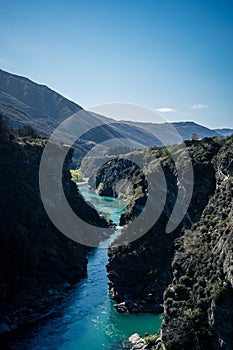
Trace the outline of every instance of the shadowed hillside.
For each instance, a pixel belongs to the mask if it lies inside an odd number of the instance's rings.
[[[40,197],[39,182],[39,164],[47,139],[35,136],[35,132],[31,128],[18,130],[10,128],[1,117],[0,120],[0,191],[1,195],[0,206],[0,333],[18,328],[31,322],[47,313],[56,300],[52,295],[57,295],[61,299],[66,289],[86,275],[86,267],[87,263],[86,256],[87,248],[67,238],[55,228],[46,214]],[[95,209],[87,205],[80,194],[75,184],[71,181],[70,168],[73,150],[71,148],[66,158],[63,169],[63,185],[67,198],[73,209],[81,218],[101,227],[107,227],[106,221],[100,218]],[[53,144],[56,150],[63,149],[63,145]]]

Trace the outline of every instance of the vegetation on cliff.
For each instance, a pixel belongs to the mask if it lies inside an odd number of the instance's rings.
[[[213,161],[217,183],[216,190],[204,210],[201,218],[198,223],[192,226],[191,230],[186,230],[181,239],[177,241],[177,249],[173,263],[173,281],[164,294],[165,302],[164,301],[165,311],[162,329],[162,339],[166,349],[233,349],[233,224],[233,209],[232,205],[233,191],[233,136],[222,143],[222,147]]]
[[[146,186],[140,186],[140,191],[137,191],[136,196],[128,206],[126,213],[122,215],[121,222],[124,224],[135,218],[141,211],[146,200],[149,204],[137,224],[137,228],[143,230],[145,223],[156,217],[158,210],[158,204],[166,190],[166,199],[164,207],[159,218],[146,233],[141,238],[126,245],[112,247],[109,251],[109,263],[108,267],[110,282],[110,290],[115,300],[123,302],[126,298],[130,300],[130,305],[137,305],[137,307],[131,306],[130,310],[139,310],[152,312],[161,311],[161,305],[163,301],[163,293],[165,289],[172,280],[172,269],[171,264],[175,249],[174,242],[182,233],[182,227],[190,228],[193,223],[198,221],[204,208],[208,201],[210,196],[214,193],[216,185],[214,169],[212,162],[213,157],[217,154],[220,147],[220,141],[210,139],[206,139],[201,142],[197,141],[191,141],[187,146],[192,160],[195,179],[193,195],[188,211],[179,225],[172,233],[166,234],[165,229],[177,198],[178,190],[177,167],[184,169],[185,167],[181,156],[175,167],[169,149],[153,149],[148,153],[142,154],[146,159],[145,166],[143,170],[145,174],[150,173],[155,180],[151,186],[153,194],[147,198]],[[123,230],[123,238],[120,237],[119,242],[124,244],[124,236],[127,243],[127,237],[135,235],[129,227]],[[160,178],[161,171],[165,174],[166,182],[166,187],[161,183]],[[199,152],[205,153],[205,159],[200,159]],[[179,146],[170,146],[178,149],[174,151],[179,152]],[[182,207],[182,202],[178,204]]]
[[[142,237],[128,245],[112,247],[109,251],[109,263],[108,267],[110,283],[110,290],[114,299],[120,302],[124,301],[129,311],[134,312],[146,311],[155,312],[160,310],[159,305],[163,303],[163,293],[165,298],[164,305],[164,316],[162,330],[162,342],[166,349],[232,349],[233,345],[233,293],[232,272],[233,260],[232,203],[233,193],[232,186],[233,164],[233,136],[226,139],[210,138],[199,140],[186,141],[186,145],[192,160],[194,175],[194,189],[192,199],[187,212],[183,220],[176,230],[169,234],[165,234],[165,228],[177,197],[178,188],[176,167],[183,167],[182,157],[175,167],[171,155],[171,148],[173,152],[179,150],[178,144],[167,148],[151,150],[149,155],[144,155],[147,159],[147,164],[143,170],[145,174],[158,171],[157,163],[161,164],[166,177],[167,187],[167,196],[165,205],[161,215],[153,227]],[[146,197],[146,191],[142,191],[137,199],[133,198],[122,218],[122,222],[126,223],[134,219],[138,200]],[[156,215],[156,203],[153,203],[147,215]],[[156,348],[161,347],[161,341],[156,341]],[[147,217],[145,213],[143,220]]]

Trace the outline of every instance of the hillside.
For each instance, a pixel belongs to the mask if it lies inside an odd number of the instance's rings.
[[[19,137],[17,130],[9,129],[2,119],[0,119],[0,190],[1,194],[0,209],[0,333],[16,329],[29,323],[45,315],[56,300],[64,296],[67,289],[86,275],[87,258],[86,258],[87,248],[68,239],[53,226],[45,211],[41,200],[39,186],[39,167],[41,156],[47,141],[46,138]],[[87,205],[78,191],[76,185],[72,182],[69,170],[73,151],[71,148],[64,163],[63,174],[64,191],[73,209],[81,218],[101,227],[107,227],[106,221],[100,218],[95,209]],[[58,150],[66,147],[57,144],[53,146]],[[95,227],[92,231],[95,235]]]
[[[42,135],[49,136],[54,129],[63,121],[75,113],[77,113],[77,122],[81,128],[91,130],[80,138],[98,143],[113,138],[126,138],[129,136],[134,141],[147,146],[156,143],[156,138],[147,131],[134,126],[130,126],[123,123],[117,124],[113,119],[102,117],[96,114],[88,112],[83,109],[78,105],[62,96],[56,92],[43,85],[38,84],[26,78],[5,72],[0,69],[0,110],[8,117],[10,122],[15,126],[31,125],[34,128]]]
[[[126,123],[132,124],[148,131],[154,135],[160,135],[164,139],[168,139],[170,144],[177,143],[177,137],[174,131],[176,131],[180,135],[183,140],[190,140],[193,134],[196,134],[198,138],[210,137],[219,136],[229,136],[233,134],[233,129],[210,129],[206,127],[191,121],[185,122],[175,122],[171,123],[175,129],[169,128],[169,123],[155,124],[157,123],[128,122]]]
[[[177,142],[177,138],[172,128],[168,128],[168,124],[143,123],[124,121],[117,122],[113,119],[109,118],[86,111],[77,104],[71,101],[44,85],[38,84],[26,78],[0,70],[0,110],[8,117],[10,122],[16,126],[30,125],[38,131],[42,135],[49,136],[54,129],[64,120],[75,113],[77,113],[77,123],[86,130],[91,130],[80,137],[82,139],[99,143],[109,139],[118,138],[129,139],[144,146],[162,146],[161,140],[165,135],[169,144]],[[173,123],[173,125],[184,140],[191,139],[193,133],[195,133],[200,137],[222,136],[229,135],[233,130],[228,129],[216,130],[211,130],[207,128],[191,122],[182,122],[178,123]],[[143,121],[143,114],[141,118]]]
[[[50,132],[60,122],[72,114],[81,110],[81,107],[65,98],[59,94],[53,91],[46,86],[35,83],[27,78],[11,74],[4,71],[0,70],[0,100],[3,105],[8,108],[14,122],[18,126],[25,122],[23,115],[28,118],[34,123],[32,126],[44,133]],[[48,130],[43,130],[42,126],[47,126]],[[24,114],[18,115],[18,111]]]

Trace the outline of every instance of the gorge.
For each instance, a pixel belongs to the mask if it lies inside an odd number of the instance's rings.
[[[105,238],[104,229],[112,228],[114,244],[107,249],[95,249],[84,246],[69,239],[55,228],[45,211],[40,197],[39,180],[39,166],[42,153],[48,141],[48,136],[61,121],[72,113],[79,112],[80,122],[91,126],[96,119],[105,117],[90,113],[45,86],[36,84],[25,78],[0,71],[1,83],[0,106],[2,113],[0,120],[0,189],[1,193],[0,212],[0,291],[1,295],[0,312],[0,345],[5,349],[76,349],[120,349],[129,345],[123,342],[133,333],[138,332],[142,337],[146,333],[153,334],[147,345],[148,349],[185,350],[231,350],[233,346],[233,279],[232,183],[233,171],[233,136],[226,137],[232,130],[211,130],[190,122],[177,123],[177,128],[183,139],[185,148],[191,158],[194,177],[194,185],[191,201],[181,220],[172,232],[166,233],[167,225],[176,202],[182,212],[183,202],[179,197],[180,190],[187,194],[190,184],[184,181],[188,163],[179,144],[172,144],[166,147],[157,144],[152,131],[160,126],[125,123],[116,124],[112,119],[107,126],[91,130],[75,146],[75,151],[62,144],[53,143],[55,151],[67,149],[67,156],[63,167],[62,182],[66,197],[74,212],[81,218],[92,225],[95,236],[95,225],[103,229],[103,235],[97,238],[101,246]],[[98,164],[98,157],[87,158],[87,167],[82,170],[89,179],[89,185],[77,186],[71,179],[70,168],[74,169],[74,151],[78,165],[82,157],[99,143],[123,135],[143,142],[146,148],[105,155],[97,174],[92,173],[93,164]],[[200,132],[201,137],[190,140],[193,130]],[[149,229],[144,230],[145,223],[155,220]],[[118,309],[125,312],[118,314],[113,306],[115,302]],[[166,125],[161,124],[162,133],[166,133]],[[160,203],[164,198],[164,204],[160,214]],[[50,175],[56,184],[56,173]],[[132,225],[137,219],[137,231]],[[121,231],[113,223],[122,226]],[[138,237],[136,232],[141,230],[142,234]],[[162,173],[165,181],[161,183]],[[162,324],[160,315],[163,311]]]
[[[96,350],[103,349],[122,349],[123,343],[132,333],[136,331],[141,334],[157,332],[161,324],[161,319],[159,315],[145,314],[136,315],[130,314],[123,315],[116,312],[108,292],[106,265],[108,261],[107,248],[99,248],[88,253],[87,277],[70,289],[62,303],[52,307],[52,314],[46,319],[36,323],[32,329],[24,329],[8,338],[5,344],[11,349],[28,349],[41,348],[61,350],[70,349]],[[93,204],[100,214],[108,213],[110,219],[117,224],[122,213],[125,207],[125,203],[108,197],[100,197],[90,190],[88,185],[82,185],[79,190],[85,199]]]

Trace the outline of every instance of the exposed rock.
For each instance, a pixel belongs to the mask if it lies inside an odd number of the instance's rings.
[[[89,178],[89,183],[93,189],[97,189],[99,196],[108,196],[128,200],[133,197],[133,192],[134,194],[137,187],[141,186],[143,191],[145,191],[147,187],[147,184],[145,180],[145,177],[137,164],[130,160],[122,158],[109,159],[105,164],[101,166],[96,174],[92,174]]]
[[[133,345],[137,343],[141,338],[139,334],[137,333],[135,333],[129,337],[129,340]]]
[[[117,312],[121,313],[125,313],[129,311],[128,310],[126,306],[126,303],[124,302],[118,304],[114,304],[114,306],[117,311]]]
[[[131,350],[144,350],[149,349],[149,348],[144,339],[137,333],[133,334],[133,335],[128,338],[130,339],[128,339],[131,344]]]

